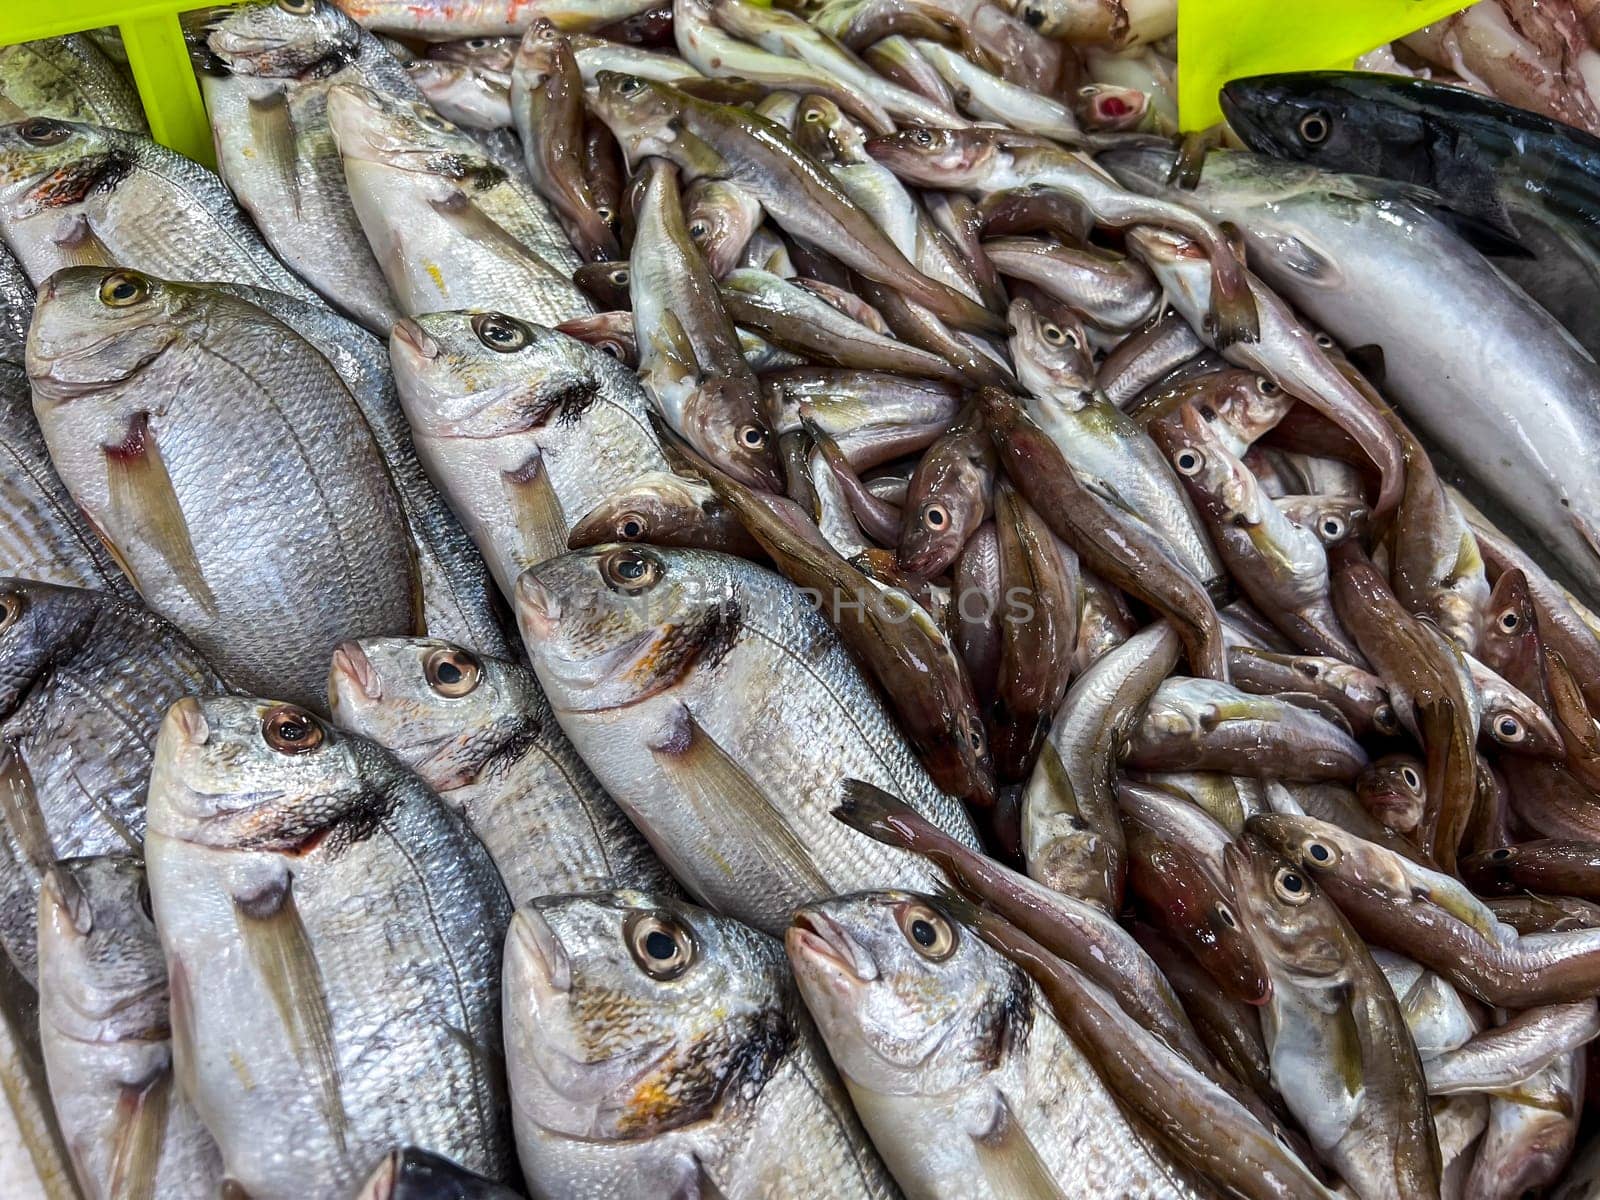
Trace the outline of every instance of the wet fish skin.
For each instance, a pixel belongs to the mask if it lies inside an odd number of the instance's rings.
[[[141,1194],[191,1200],[215,1196],[223,1175],[220,1153],[192,1107],[174,1088],[165,963],[151,916],[144,866],[136,855],[65,858],[46,874],[37,918],[40,953],[40,1036],[54,1104],[86,1197],[97,1200]]]
[[[763,220],[764,214],[758,202],[742,188],[725,180],[700,179],[684,191],[685,213],[689,235],[701,249],[713,276],[721,280],[737,267],[752,236]]]
[[[93,125],[35,117],[0,127],[0,232],[36,286],[62,268],[81,264],[116,265],[168,278],[245,283],[312,300],[316,296],[269,251],[215,174],[142,135]]]
[[[955,837],[976,846],[971,826],[957,802],[937,791],[838,639],[797,587],[750,562],[702,551],[630,546],[601,546],[567,555],[529,570],[519,585],[518,612],[530,658],[563,728],[596,775],[690,892],[704,904],[766,930],[781,930],[794,905],[832,892],[887,881],[930,887],[937,874],[914,856],[877,845],[829,816],[842,778],[862,778],[897,794]],[[735,843],[725,836],[730,821],[746,831]],[[807,730],[804,738],[776,732]]]
[[[654,0],[541,0],[533,5],[509,0],[420,0],[337,0],[339,7],[371,31],[433,42],[442,42],[483,37],[521,36],[535,20],[546,18],[563,30],[584,31],[607,26],[651,7]]]
[[[499,313],[445,312],[397,323],[390,340],[390,357],[399,394],[422,463],[479,548],[508,603],[522,570],[564,551],[572,524],[611,496],[645,475],[669,469],[647,415],[648,403],[632,371],[607,354],[563,334]]]
[[[686,96],[656,82],[605,73],[601,78],[596,108],[632,159],[656,153],[675,161],[688,176],[739,177],[775,222],[793,236],[819,245],[852,269],[926,307],[957,328],[997,333],[1004,326],[1000,318],[974,301],[917,271],[874,222],[867,220],[823,166],[799,151],[782,127],[748,112]]]
[[[1263,841],[1248,834],[1224,852],[1241,923],[1260,951],[1273,987],[1261,1017],[1275,1085],[1321,1155],[1360,1197],[1438,1197],[1442,1164],[1420,1061],[1394,994],[1363,943],[1328,896],[1307,876]]]
[[[1489,1124],[1467,1183],[1468,1194],[1475,1198],[1518,1197],[1558,1183],[1572,1156],[1582,1109],[1587,1066],[1583,1052],[1568,1055],[1507,1092],[1489,1098]]]
[[[113,854],[137,854],[144,834],[146,783],[161,713],[182,695],[220,693],[227,688],[196,648],[173,627],[135,601],[100,592],[14,579],[0,579],[0,744],[0,775],[4,776],[0,810],[0,860],[6,863],[0,895],[0,944],[29,983],[35,981],[38,898],[42,873],[58,858]]]
[[[541,896],[627,887],[672,891],[672,882],[643,839],[608,797],[562,733],[532,671],[501,659],[481,658],[453,644],[430,638],[368,638],[338,647],[328,674],[328,704],[336,726],[373,740],[413,770],[462,819],[488,850],[512,899],[519,903]]]
[[[775,432],[781,436],[799,430],[802,413],[835,439],[853,467],[859,470],[883,464],[901,456],[922,452],[943,434],[961,409],[960,394],[954,387],[933,381],[913,380],[881,372],[799,367],[762,374],[763,401],[774,415]]]
[[[957,559],[970,537],[992,513],[997,459],[979,410],[971,405],[921,457],[909,483],[895,557],[901,570],[927,578],[940,575]]]
[[[1177,662],[1180,641],[1168,623],[1156,623],[1104,655],[1073,682],[1060,706],[1022,797],[1022,836],[1024,857],[1030,877],[1067,894],[1101,905],[1109,912],[1119,911],[1125,868],[1125,852],[1114,788],[1117,757],[1152,693]]]
[[[1511,846],[1503,846],[1464,858],[1460,865],[1463,877],[1478,892],[1494,895],[1511,895],[1525,890],[1591,899],[1600,898],[1600,847],[1588,842],[1553,839],[1538,839]]]
[[[1414,833],[1421,824],[1426,806],[1425,775],[1426,766],[1422,760],[1408,754],[1390,754],[1377,759],[1366,767],[1356,781],[1356,792],[1364,808],[1386,827],[1407,835]]]
[[[785,937],[797,983],[864,1122],[906,1195],[930,1198],[1070,1195],[1190,1196],[1169,1164],[1127,1125],[1087,1056],[1067,1036],[1026,974],[942,911],[943,904],[906,892],[885,891],[828,899],[799,910]],[[1095,1132],[1079,1142],[1065,1130]]]
[[[1022,493],[1062,539],[1079,553],[1086,567],[1167,616],[1182,638],[1193,669],[1218,679],[1226,676],[1225,650],[1215,605],[1203,587],[1146,523],[1129,513],[1093,477],[1079,477],[1050,437],[1023,412],[1018,400],[994,389],[985,389],[979,397],[1003,467]]]
[[[466,308],[502,311],[548,325],[590,313],[591,307],[570,280],[579,260],[553,212],[533,189],[468,134],[443,120],[427,105],[343,81],[328,89],[327,111],[355,215],[402,311],[407,316]]]
[[[102,125],[147,135],[148,125],[139,97],[126,72],[112,60],[86,34],[69,34],[0,48],[0,113],[9,121],[35,115]]]
[[[465,129],[499,130],[512,127],[513,119],[510,98],[511,80],[509,74],[467,64],[422,57],[406,64],[407,73],[425,99],[445,119]]]
[[[1141,327],[1160,312],[1161,290],[1142,263],[1134,258],[1116,258],[1098,250],[1082,249],[1033,238],[991,237],[982,244],[986,256],[1001,274],[1033,283],[1070,307],[1098,329],[1114,333],[1128,333]]]
[[[314,346],[262,309],[219,288],[174,283],[131,272],[84,267],[60,272],[41,297],[27,348],[35,410],[56,467],[69,491],[108,541],[152,608],[176,624],[233,684],[266,688],[317,707],[322,700],[327,654],[344,635],[411,632],[421,613],[420,581],[401,503],[373,433],[341,376]],[[296,594],[304,603],[284,609],[283,594]]]
[[[1381,681],[1373,673],[1336,658],[1309,655],[1286,654],[1244,646],[1229,646],[1228,658],[1231,683],[1240,690],[1264,696],[1285,692],[1306,692],[1333,706],[1359,739],[1375,733],[1393,737],[1401,727]]]
[[[302,708],[246,697],[178,701],[164,718],[151,780],[151,816],[146,851],[153,910],[171,978],[175,1064],[180,1083],[220,1145],[228,1175],[255,1198],[311,1196],[343,1200],[392,1145],[423,1141],[467,1168],[503,1180],[514,1167],[500,1056],[500,944],[511,908],[486,850],[422,782],[372,742],[328,728]]]
[[[589,190],[583,170],[584,101],[582,80],[569,42],[548,20],[538,20],[530,27],[519,46],[511,68],[509,104],[527,165],[535,185],[556,210],[582,258],[587,261],[618,260],[621,252],[615,236]]]
[[[605,543],[634,542],[718,551],[758,561],[764,552],[711,487],[696,479],[660,472],[639,477],[634,483],[613,494],[573,525],[566,548],[575,550]]]
[[[380,44],[326,0],[317,0],[306,12],[292,12],[268,0],[257,0],[228,11],[211,23],[205,45],[220,67],[199,76],[213,130],[221,176],[274,251],[333,304],[375,332],[385,333],[400,312],[353,210],[328,116],[328,90],[340,82],[354,82],[410,99],[419,99],[415,83]]]
[[[543,899],[518,910],[507,938],[505,983],[508,1057],[519,1149],[530,1190],[586,1199],[662,1196],[662,1188],[700,1195],[798,1198],[814,1194],[886,1200],[897,1194],[855,1116],[792,985],[781,946],[767,935],[667,896],[632,890]]]
[[[393,1151],[383,1159],[354,1196],[352,1200],[518,1200],[518,1194],[510,1188],[467,1171],[447,1159],[415,1147],[404,1147]]]

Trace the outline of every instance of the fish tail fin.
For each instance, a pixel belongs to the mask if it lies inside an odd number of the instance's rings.
[[[236,918],[244,943],[269,992],[299,1062],[320,1090],[320,1102],[329,1130],[342,1153],[345,1148],[347,1123],[331,1017],[315,952],[293,899],[292,876],[286,872],[249,896],[234,898]]]
[[[180,502],[150,427],[149,413],[134,413],[122,443],[102,446],[107,468],[109,503],[123,527],[135,530],[167,565],[187,593],[209,616],[216,617],[218,610],[215,595],[205,579]]]
[[[840,786],[840,801],[831,812],[834,817],[856,831],[886,844],[904,847],[907,843],[906,821],[917,818],[918,814],[907,803],[872,784],[858,779],[845,779]]]
[[[1213,335],[1219,349],[1236,344],[1257,342],[1260,337],[1260,320],[1256,301],[1251,289],[1249,276],[1241,257],[1225,239],[1215,246],[1212,255],[1212,307]]]

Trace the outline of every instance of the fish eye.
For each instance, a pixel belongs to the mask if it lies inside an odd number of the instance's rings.
[[[1514,714],[1506,713],[1494,718],[1493,725],[1494,733],[1497,739],[1508,744],[1518,744],[1526,738],[1526,731],[1518,718]]]
[[[1068,345],[1074,348],[1078,347],[1078,340],[1075,334],[1070,334],[1054,324],[1048,323],[1042,327],[1041,332],[1045,340],[1054,345]]]
[[[526,347],[532,339],[528,327],[514,318],[497,313],[484,313],[473,317],[471,324],[480,341],[490,349],[500,353],[511,353]]]
[[[149,291],[147,283],[139,276],[125,272],[113,272],[102,279],[99,289],[99,300],[108,307],[119,308],[134,305],[147,298]]]
[[[1307,843],[1305,850],[1305,857],[1310,861],[1321,866],[1331,866],[1337,862],[1339,855],[1337,849],[1327,843],[1313,840]]]
[[[630,282],[631,277],[628,269],[619,269],[610,273],[608,278],[613,286],[622,287],[627,286]]]
[[[1399,727],[1397,715],[1392,707],[1387,704],[1381,704],[1375,711],[1373,715],[1373,721],[1376,728],[1381,732],[1388,734],[1396,733]]]
[[[1262,397],[1273,398],[1281,394],[1282,389],[1275,381],[1264,377],[1258,377],[1255,388]]]
[[[595,209],[595,213],[603,223],[610,225],[613,221],[614,215],[609,205],[597,205]]]
[[[1401,779],[1406,786],[1413,791],[1419,791],[1422,785],[1422,780],[1418,772],[1409,765],[1401,766],[1400,773]]]
[[[631,96],[643,90],[644,84],[640,78],[631,75],[623,78],[619,83],[617,89],[619,94],[625,96]]]
[[[1331,122],[1327,115],[1319,110],[1308,114],[1301,119],[1298,126],[1300,136],[1307,144],[1316,145],[1326,140],[1331,131]]]
[[[738,429],[736,436],[739,443],[747,449],[758,450],[766,445],[768,436],[766,430],[757,425],[749,424]]]
[[[1517,632],[1520,626],[1520,614],[1513,608],[1509,608],[1502,611],[1499,615],[1496,622],[1501,631],[1507,634],[1512,634]]]
[[[1180,474],[1191,477],[1199,473],[1204,463],[1204,457],[1199,451],[1192,448],[1182,448],[1174,458],[1174,465]]]
[[[600,350],[618,360],[624,360],[626,356],[623,346],[619,343],[607,340],[597,344]]]
[[[482,51],[488,49],[491,44],[491,40],[486,37],[474,37],[466,40],[464,44],[466,48],[471,51]]]
[[[1272,884],[1275,894],[1285,903],[1296,906],[1306,903],[1312,896],[1310,885],[1303,875],[1289,867],[1279,867],[1274,875]]]
[[[666,914],[653,912],[632,914],[625,923],[624,936],[633,957],[641,969],[655,980],[668,981],[682,976],[694,962],[696,948],[695,941],[687,928]]]
[[[426,128],[435,132],[444,133],[455,132],[455,127],[430,108],[418,106],[415,111],[418,122]]]
[[[277,7],[285,13],[298,16],[310,14],[314,10],[316,0],[277,0]]]
[[[1336,344],[1333,338],[1329,334],[1322,332],[1315,333],[1315,341],[1317,346],[1325,350],[1330,350],[1334,348]]]
[[[622,515],[617,526],[617,531],[620,536],[628,540],[638,540],[644,536],[647,526],[643,516],[630,512]]]
[[[984,730],[981,720],[973,716],[969,716],[966,731],[968,740],[973,750],[980,754],[984,751],[985,741]]]
[[[454,647],[444,648],[433,649],[424,661],[424,675],[430,687],[437,693],[447,698],[460,698],[472,692],[480,682],[481,668],[477,659],[467,651]]]
[[[281,754],[292,756],[314,751],[325,740],[321,725],[308,713],[294,705],[281,705],[269,711],[262,719],[262,734],[269,747]]]
[[[640,551],[630,548],[611,552],[602,559],[600,569],[609,586],[624,593],[636,594],[652,588],[664,574],[663,569],[658,560]]]
[[[920,128],[910,132],[909,136],[910,140],[916,144],[925,148],[930,147],[933,143],[933,135],[928,129]]]
[[[1224,903],[1219,903],[1216,907],[1216,912],[1219,919],[1224,926],[1230,929],[1236,929],[1238,925],[1236,917],[1229,906]]]
[[[804,114],[803,120],[808,123],[815,124],[823,121],[823,113],[818,109],[811,109]]]
[[[58,144],[66,139],[72,130],[65,123],[47,118],[33,118],[24,121],[16,126],[18,133],[25,141],[37,146],[46,146]]]
[[[691,238],[698,242],[704,240],[708,233],[708,228],[705,222],[697,220],[688,226],[688,231]]]
[[[955,929],[945,917],[926,904],[911,902],[901,906],[897,912],[897,920],[904,934],[919,954],[932,961],[942,961],[950,956],[956,948],[957,940]]]
[[[1324,537],[1330,540],[1337,540],[1344,535],[1346,528],[1344,521],[1340,518],[1335,516],[1328,516],[1321,521],[1320,529]]]
[[[1512,858],[1513,854],[1512,850],[1508,847],[1500,847],[1490,851],[1487,857],[1492,861],[1506,861]]]
[[[1028,6],[1023,9],[1022,15],[1025,23],[1036,30],[1044,24],[1045,14],[1042,9],[1032,6]]]
[[[14,593],[0,595],[0,630],[8,629],[18,621],[25,607],[23,598],[19,595]]]
[[[949,526],[951,522],[949,511],[942,505],[937,503],[930,503],[923,510],[923,521],[930,529],[941,530]]]

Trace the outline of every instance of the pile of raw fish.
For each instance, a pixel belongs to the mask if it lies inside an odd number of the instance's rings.
[[[0,50],[0,495],[0,1078],[44,1196],[126,1200],[611,1200],[1285,1198],[1440,1200],[1594,1195],[1600,1149],[1586,1150],[1586,1072],[1600,1017],[1600,573],[1599,144],[1577,129],[1437,81],[1343,73],[1238,81],[1224,95],[1236,140],[1159,136],[1176,14],[1171,0],[831,0],[805,13],[715,0],[257,0],[197,15],[190,29],[219,175],[152,142],[113,43],[89,34]]]

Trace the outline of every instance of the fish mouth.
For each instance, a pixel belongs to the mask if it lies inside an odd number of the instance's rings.
[[[210,738],[210,728],[199,701],[193,697],[184,697],[173,704],[168,710],[162,725],[161,733],[168,735],[182,746],[193,747],[205,745]]]
[[[94,925],[92,906],[84,890],[70,873],[57,866],[52,866],[41,879],[42,904],[48,905],[50,910],[64,917],[65,922],[57,922],[57,928],[81,938],[90,935]]]
[[[512,916],[511,930],[516,946],[521,950],[534,978],[537,989],[542,993],[541,998],[564,995],[570,991],[572,984],[571,960],[557,936],[544,918],[533,909],[521,909]]]
[[[792,958],[809,962],[819,967],[839,985],[841,990],[875,981],[879,975],[877,966],[867,951],[856,942],[842,926],[824,913],[814,909],[803,909],[795,913],[785,935],[786,946]]]
[[[402,1167],[401,1162],[403,1151],[397,1150],[391,1152],[384,1158],[357,1195],[355,1200],[394,1200]]]
[[[400,343],[412,354],[422,361],[431,361],[437,358],[441,352],[440,344],[414,320],[408,317],[397,320],[391,328],[391,341]]]
[[[526,571],[517,579],[515,604],[520,622],[524,624],[532,639],[546,643],[557,629],[561,615],[561,604],[556,594],[536,578],[532,571]]]
[[[368,701],[375,703],[383,698],[382,685],[370,660],[356,641],[346,641],[338,645],[332,655],[329,680],[330,708],[337,711],[342,697],[355,698],[350,693],[351,686]]]

